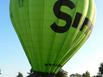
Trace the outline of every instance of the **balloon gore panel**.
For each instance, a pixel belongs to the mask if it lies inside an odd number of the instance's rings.
[[[10,15],[12,23],[20,41],[27,57],[30,63],[33,70],[36,71],[50,73],[57,73],[65,64],[77,51],[85,42],[88,38],[89,37],[92,30],[94,24],[95,12],[94,0],[10,0]]]

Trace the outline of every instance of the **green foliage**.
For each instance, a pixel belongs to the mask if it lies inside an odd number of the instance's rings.
[[[99,69],[100,76],[101,75],[103,75],[103,63],[101,63]]]
[[[81,77],[81,75],[77,73],[75,74],[71,74],[70,77]]]
[[[95,77],[103,77],[103,63],[101,63],[99,69],[98,67],[99,70],[96,76],[92,76]]]
[[[29,76],[26,77],[68,77],[67,74],[67,72],[62,69],[55,75],[55,74],[44,73],[42,72],[32,72],[34,71],[30,70]]]
[[[68,77],[67,75],[68,73],[62,69],[55,75],[53,74],[45,73],[39,72],[35,72],[31,69],[29,74],[30,75],[26,77]],[[75,73],[77,74],[71,74],[69,77],[91,77],[90,75],[90,74],[87,70],[85,73],[81,74]],[[101,63],[99,69],[98,67],[99,70],[97,74],[98,75],[92,76],[93,77],[103,77],[103,63]],[[23,77],[22,73],[19,72],[17,77]],[[0,69],[0,73],[1,75],[1,71]]]
[[[71,74],[70,77],[90,77],[90,74],[87,70],[86,72],[82,74],[82,75],[77,73],[75,74]]]
[[[2,74],[0,69],[0,76]]]
[[[90,77],[90,73],[88,71],[81,76],[83,77]]]
[[[67,74],[67,72],[62,69],[56,74],[56,77],[68,77]]]
[[[23,77],[22,73],[19,72],[17,76],[18,77]]]
[[[56,75],[47,73],[41,72],[39,72],[33,71],[31,68],[30,73],[27,74],[30,74],[26,77],[56,77],[54,76]]]

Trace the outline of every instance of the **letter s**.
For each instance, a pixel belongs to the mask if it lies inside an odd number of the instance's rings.
[[[73,2],[69,0],[59,0],[57,1],[56,2],[53,9],[54,13],[56,17],[62,19],[66,21],[66,24],[62,27],[58,25],[55,23],[52,24],[51,27],[52,30],[58,33],[63,33],[67,31],[68,31],[68,30],[70,27],[72,21],[72,17],[69,15],[61,11],[60,12],[61,6],[66,6],[70,8],[71,9],[75,8],[75,6]]]

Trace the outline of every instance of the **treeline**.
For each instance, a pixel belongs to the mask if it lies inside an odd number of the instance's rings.
[[[1,68],[0,70],[0,76],[1,74]]]
[[[81,75],[82,74],[75,73],[77,74],[71,74],[69,77],[99,77],[103,77],[103,63],[101,63],[98,69],[98,71],[96,75],[92,76],[90,75],[89,71],[87,71]],[[67,75],[67,72],[63,70],[61,70],[57,73],[56,77],[68,77]],[[23,77],[23,76],[20,72],[17,77]]]
[[[103,77],[103,63],[101,63],[98,69],[98,71],[96,75],[92,76],[90,75],[89,71],[84,72],[86,73],[81,74],[75,73],[77,74],[71,74],[69,77],[99,77]],[[68,77],[67,75],[67,72],[63,70],[60,70],[56,75],[56,77]],[[17,77],[23,77],[22,73],[19,72]]]
[[[96,75],[92,76],[90,75],[89,71],[84,72],[86,73],[81,74],[75,73],[77,74],[71,74],[69,77],[103,77],[103,63],[101,63],[98,69],[98,71]],[[68,74],[66,71],[62,70],[60,70],[56,75],[56,77],[68,77]],[[17,76],[15,77],[23,77],[23,74],[19,72]],[[32,71],[29,73],[27,74],[32,74],[33,72]],[[0,75],[2,75],[1,70],[0,71]],[[27,76],[30,77],[32,76]],[[34,75],[33,77],[35,77]]]
[[[91,77],[89,72],[87,70],[86,72],[82,74],[82,75],[77,73],[75,74],[71,74],[70,77]]]
[[[82,74],[75,73],[77,74],[71,74],[70,77],[103,77],[103,63],[101,63],[99,68],[98,69],[97,75],[91,76],[89,72],[87,71],[81,75]]]

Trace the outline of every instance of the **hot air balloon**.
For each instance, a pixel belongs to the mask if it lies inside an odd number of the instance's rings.
[[[85,42],[87,40],[91,33],[93,28],[95,17],[95,7],[94,0],[10,0],[10,17],[14,28],[22,45],[23,48],[28,59],[33,71],[37,73],[39,72],[41,73],[56,74],[71,58]]]

